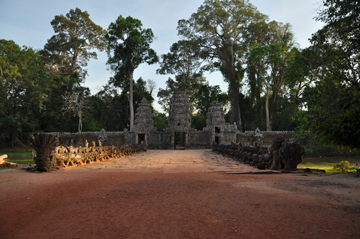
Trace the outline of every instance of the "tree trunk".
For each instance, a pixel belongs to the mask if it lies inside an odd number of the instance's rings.
[[[267,83],[266,86],[266,94],[267,92],[265,105],[266,117],[266,131],[271,131],[270,121],[269,114],[269,98],[270,94],[269,89],[269,83]]]
[[[82,113],[80,109],[79,114],[79,119],[78,132],[81,133],[82,131]]]
[[[240,115],[239,98],[239,87],[236,81],[232,80],[230,81],[231,91],[231,110],[230,119],[231,123],[235,122],[238,130],[242,131],[242,124]]]
[[[74,73],[75,73],[76,69],[76,65],[78,54],[78,53],[77,49],[73,49],[74,51],[74,53],[71,64],[70,75]]]
[[[130,114],[130,132],[132,132],[134,124],[134,115],[133,98],[133,70],[130,74],[130,90],[129,94],[130,94],[129,98]]]
[[[230,82],[231,98],[231,106],[230,123],[236,123],[237,127],[238,130],[242,131],[242,126],[240,110],[239,103],[239,85],[236,78],[234,70],[233,53],[233,46],[231,45],[225,50],[223,59],[226,67],[226,75]]]

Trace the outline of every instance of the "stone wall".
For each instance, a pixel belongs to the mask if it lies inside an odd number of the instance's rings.
[[[69,145],[78,146],[84,146],[86,139],[90,144],[94,141],[98,144],[99,139],[103,146],[112,145],[116,146],[141,144],[143,142],[148,148],[159,149],[190,148],[209,148],[213,143],[225,145],[231,145],[232,142],[237,142],[241,141],[244,145],[254,145],[254,131],[246,131],[244,134],[237,130],[236,124],[225,123],[223,108],[220,103],[216,101],[212,102],[208,110],[206,122],[206,127],[202,130],[198,130],[191,128],[191,122],[189,100],[184,91],[178,91],[171,97],[168,125],[162,132],[158,131],[154,124],[152,112],[150,105],[145,98],[142,99],[135,115],[135,124],[131,132],[126,129],[120,132],[105,132],[105,130],[98,132],[68,133],[51,133],[59,136],[60,145],[69,146]],[[261,134],[261,143],[265,146],[270,146],[277,137],[281,136],[286,140],[290,138],[293,132],[260,132],[258,129],[256,133]]]
[[[211,144],[209,143],[211,138],[211,133],[203,130],[199,131],[195,129],[191,129],[189,132],[189,147],[192,148],[205,148],[210,147]]]
[[[284,140],[286,140],[290,139],[295,132],[293,131],[261,131],[261,135],[262,133],[264,137],[263,145],[268,147],[271,145],[272,145],[274,140],[279,137],[283,137]],[[236,137],[236,140],[237,144],[240,140],[243,144],[244,145],[252,145],[253,139],[254,131],[245,131],[245,133],[238,133]]]
[[[188,148],[209,148],[214,141],[213,137],[217,136],[221,137],[219,144],[229,145],[233,141],[237,142],[241,141],[245,145],[252,145],[254,132],[252,131],[247,131],[244,133],[238,133],[231,130],[229,127],[222,127],[220,133],[216,133],[212,131],[191,129],[189,130],[188,141]],[[98,143],[100,132],[96,132],[68,133],[53,132],[48,134],[55,134],[59,136],[59,145],[69,146],[72,145],[75,147],[84,146],[86,139],[91,144],[94,140],[98,146]],[[154,127],[148,134],[147,147],[150,149],[167,149],[172,148],[171,141],[172,135],[170,131],[159,131]],[[125,130],[126,131],[110,132],[106,132],[107,140],[102,142],[102,146],[113,145],[117,146],[139,144],[136,141],[136,133]],[[288,140],[295,133],[292,131],[272,131],[270,132],[262,131],[264,138],[263,146],[268,146],[272,145],[273,141],[277,138],[282,136],[284,140]]]
[[[171,148],[171,132],[164,131],[160,132],[155,129],[157,128],[154,128],[149,134],[149,139],[147,147],[151,149],[166,149]]]
[[[47,134],[54,134],[58,135],[59,139],[59,145],[69,146],[72,145],[75,147],[82,146],[84,146],[86,140],[90,143],[94,141],[95,141],[98,146],[98,142],[99,138],[101,132],[100,131],[96,132],[90,132],[74,133],[64,132],[60,133],[58,132],[54,132],[46,133]],[[121,131],[119,132],[106,132],[107,138],[102,144],[104,146],[111,145],[118,146],[125,145],[126,143],[125,137],[125,133]]]

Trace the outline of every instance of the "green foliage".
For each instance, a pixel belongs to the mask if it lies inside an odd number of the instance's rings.
[[[358,156],[360,155],[360,151],[358,150],[350,150],[343,147],[337,146],[328,142],[321,144],[316,140],[316,135],[315,135],[309,131],[302,131],[301,132],[300,127],[297,127],[295,132],[291,137],[296,139],[296,141],[301,143],[305,150],[305,157],[351,157]]]
[[[91,113],[93,119],[91,127],[97,128],[101,127],[108,131],[121,131],[125,128],[129,128],[130,124],[130,114],[129,110],[128,95],[124,89],[119,96],[116,89],[111,85],[105,85],[102,90],[98,92],[95,96],[91,96],[92,108],[93,109]],[[144,97],[150,104],[154,100],[151,95],[147,90],[146,83],[141,77],[134,83],[134,106],[136,111],[138,105]],[[86,122],[85,120],[84,127],[85,127]]]
[[[19,164],[35,164],[35,161],[31,158],[27,159],[19,160],[9,160],[9,162],[11,162]]]
[[[133,72],[141,63],[153,64],[159,61],[155,51],[150,46],[154,38],[154,35],[151,29],[142,29],[142,24],[140,20],[130,17],[124,18],[120,15],[116,20],[116,21],[110,24],[108,30],[108,34],[106,34],[108,59],[107,63],[110,67],[114,74],[110,79],[109,83],[117,87],[120,87],[124,90],[129,91],[130,122],[130,130],[132,130],[134,123],[134,119]]]
[[[64,112],[64,95],[75,95],[81,92],[81,98],[88,103],[90,109],[88,116],[83,123],[84,131],[98,131],[102,129],[114,131],[119,131],[129,127],[129,101],[128,96],[129,86],[124,85],[120,95],[111,85],[107,86],[95,96],[91,96],[88,88],[81,87],[79,83],[83,80],[86,74],[85,66],[90,59],[96,59],[96,53],[91,51],[92,49],[103,50],[105,46],[104,36],[106,32],[101,27],[94,24],[90,19],[88,13],[76,8],[65,15],[56,16],[51,23],[56,34],[50,39],[40,53],[26,46],[20,47],[12,41],[0,40],[0,147],[17,146],[27,142],[29,133],[34,132],[72,132],[77,131],[79,119],[84,117],[84,108],[81,106],[82,114],[80,118],[77,110],[77,117],[73,116],[72,112]],[[133,18],[134,27],[127,32],[121,31],[122,36],[126,36],[124,48],[125,54],[130,48],[130,54],[125,56],[133,59],[129,62],[137,66],[144,62],[151,64],[157,61],[156,53],[148,47],[154,37],[150,29],[141,30],[141,23]],[[146,88],[146,82],[139,78],[133,85],[134,110],[144,96],[150,103],[154,100]],[[129,75],[122,74],[122,80],[128,79]],[[123,69],[130,65],[125,65]],[[118,85],[115,81],[113,85]]]
[[[166,128],[168,123],[168,119],[166,115],[166,114],[158,112],[155,109],[154,111],[154,126],[159,130],[157,131],[161,131]]]
[[[292,49],[293,43],[293,35],[289,24],[284,24],[273,21],[267,24],[264,24],[266,37],[261,46],[256,40],[251,46],[248,56],[248,69],[250,89],[252,92],[253,100],[259,101],[260,93],[264,91],[265,97],[266,131],[271,131],[272,127],[272,124],[277,124],[278,118],[279,107],[281,103],[281,97],[286,93],[285,82],[286,84],[285,72],[288,64],[296,51]],[[272,122],[269,121],[271,117]]]
[[[344,85],[337,79],[333,79],[325,76],[325,79],[317,83],[314,87],[306,89],[305,93],[308,100],[307,104],[308,110],[301,112],[296,117],[301,121],[303,130],[310,130],[316,135],[318,140],[322,143],[330,142],[337,145],[343,145],[352,148],[360,148],[360,133],[359,129],[360,125],[358,118],[360,114],[360,95],[358,89]]]
[[[341,162],[335,165],[334,168],[336,170],[338,170],[342,172],[343,173],[347,173],[349,171],[350,167],[350,163],[347,161],[341,161]]]
[[[209,107],[210,107],[211,102],[216,101],[220,102],[224,108],[229,102],[229,98],[228,94],[224,93],[222,93],[219,86],[218,85],[212,86],[211,87],[207,81],[205,84],[201,84],[197,89],[193,97],[194,99],[194,105],[196,109],[197,109],[199,114],[205,117]]]
[[[20,140],[22,132],[31,132],[37,128],[40,124],[39,119],[44,111],[44,107],[48,99],[46,95],[50,93],[49,87],[52,83],[52,78],[46,74],[46,67],[42,62],[37,52],[31,48],[25,47],[21,48],[12,41],[0,40],[0,136],[1,142],[6,142],[6,145],[14,146],[22,144]]]
[[[108,59],[107,63],[110,67],[114,75],[110,80],[110,83],[117,87],[124,89],[129,90],[130,84],[129,80],[134,70],[142,63],[153,64],[159,61],[155,51],[150,46],[154,39],[154,35],[151,29],[143,29],[141,21],[129,16],[125,18],[120,15],[116,20],[117,21],[111,23],[108,28],[108,33],[106,34]]]
[[[204,127],[206,127],[206,116],[204,115],[196,113],[191,115],[191,127],[196,129],[199,130],[203,130]]]
[[[159,99],[158,103],[162,106],[165,112],[168,112],[169,110],[170,99],[175,91],[184,91],[184,88],[183,79],[181,75],[180,76],[176,76],[174,81],[171,77],[166,82],[166,88],[164,89],[160,88],[157,95]],[[199,77],[190,81],[187,81],[186,91],[185,91],[187,96],[189,97],[189,101],[192,113],[194,110],[196,100],[196,96],[195,95],[199,88],[200,87],[207,81],[204,80],[206,79],[201,76],[199,76]]]
[[[325,41],[329,42],[335,37],[338,43],[340,43],[345,51],[351,51],[354,53],[358,54],[360,50],[360,31],[359,33],[360,25],[360,4],[356,1],[327,0],[322,0],[324,6],[319,13],[319,15],[316,19],[327,24],[323,29],[319,31],[320,35],[327,32],[333,32],[336,34],[330,34],[326,36],[321,38],[321,41]]]
[[[179,85],[178,88],[183,90],[187,93],[187,89],[192,85],[196,84],[196,80],[197,82],[201,76],[204,69],[202,65],[203,61],[201,58],[201,53],[195,42],[191,41],[184,40],[180,40],[172,45],[170,48],[170,52],[161,56],[162,60],[160,63],[160,67],[156,72],[163,75],[168,74],[172,74],[176,75],[176,79]]]
[[[360,71],[359,67],[360,55],[359,48],[360,36],[358,31],[360,24],[360,6],[353,1],[345,2],[342,1],[324,0],[324,8],[320,11],[318,19],[326,23],[325,26],[314,34],[311,39],[312,45],[297,56],[294,69],[296,66],[303,65],[298,71],[292,70],[295,82],[296,81],[303,85],[304,80],[313,84],[306,83],[307,87],[303,91],[303,105],[307,110],[297,114],[296,118],[301,122],[302,130],[308,130],[314,133],[321,143],[329,142],[351,148],[360,148],[360,124],[358,118],[360,114],[360,84],[359,79]]]
[[[19,164],[34,164],[35,162],[34,163],[32,152],[1,152],[0,155],[1,155],[5,154],[9,156],[7,157],[9,158],[5,159],[6,161],[13,162]]]
[[[83,79],[86,74],[86,70],[82,68],[85,67],[90,59],[97,59],[97,56],[96,52],[90,52],[91,49],[95,48],[102,51],[105,47],[103,38],[106,32],[100,26],[95,24],[89,17],[87,11],[82,12],[79,8],[74,9],[72,9],[65,15],[58,15],[52,20],[51,24],[56,34],[50,38],[41,53],[44,60],[50,65],[52,70],[66,76],[79,76]]]
[[[201,53],[197,45],[194,41],[184,40],[180,40],[172,45],[170,48],[170,52],[161,56],[162,60],[160,63],[160,67],[157,71],[157,74],[175,74],[175,80],[169,78],[166,83],[166,89],[162,89],[160,88],[158,92],[159,102],[163,107],[165,111],[169,111],[169,104],[171,96],[174,92],[179,90],[184,91],[190,100],[190,104],[193,108],[194,104],[194,95],[197,91],[199,86],[206,80],[202,76],[204,68],[202,65],[203,61],[201,58]]]
[[[204,58],[209,62],[208,69],[220,69],[223,74],[225,79],[229,82],[231,95],[231,123],[236,122],[238,128],[242,130],[242,126],[240,114],[239,101],[239,88],[243,75],[242,62],[241,61],[246,51],[247,27],[252,23],[266,20],[266,16],[257,11],[257,9],[247,1],[241,0],[205,0],[203,4],[198,8],[197,12],[192,14],[191,18],[187,20],[180,20],[178,23],[178,30],[179,34],[194,42],[196,42]]]

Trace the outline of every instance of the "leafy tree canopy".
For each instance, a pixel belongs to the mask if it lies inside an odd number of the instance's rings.
[[[323,142],[331,141],[330,142],[352,148],[360,148],[360,124],[358,118],[360,114],[360,77],[359,66],[360,60],[359,47],[360,37],[358,27],[360,23],[359,4],[355,1],[351,1],[323,0],[324,8],[320,11],[318,19],[327,23],[324,27],[314,34],[311,40],[312,44],[308,49],[305,49],[298,59],[302,61],[306,66],[301,68],[301,71],[295,71],[298,78],[302,79],[306,78],[312,80],[312,84],[305,88],[303,96],[306,101],[307,110],[298,116],[302,121],[302,126],[303,130],[309,130],[315,133],[318,139]]]
[[[12,41],[0,40],[0,138],[10,145],[17,145],[21,144],[20,140],[22,132],[30,132],[38,128],[40,115],[45,109],[45,104],[48,100],[47,95],[49,94],[52,83],[51,77],[47,76],[46,68],[41,59],[37,51],[27,47],[20,47]]]
[[[97,25],[91,20],[87,11],[82,11],[78,8],[72,9],[65,15],[58,15],[50,22],[56,34],[49,39],[41,53],[46,62],[53,68],[51,69],[63,75],[70,76],[75,74],[83,78],[86,76],[86,71],[83,67],[87,66],[87,62],[91,59],[97,59],[97,55],[95,51],[90,51],[93,49],[103,50],[105,46],[103,38],[106,32],[101,26]]]
[[[143,29],[141,21],[129,16],[125,18],[120,15],[115,21],[109,25],[108,32],[106,36],[107,42],[107,52],[109,58],[107,62],[114,74],[114,76],[110,78],[110,83],[125,90],[129,90],[130,121],[130,132],[134,125],[133,86],[133,72],[141,63],[153,64],[158,62],[158,57],[155,51],[150,46],[154,39],[154,35],[151,29]]]
[[[246,44],[247,42],[246,38],[248,30],[248,26],[252,23],[264,21],[268,18],[259,12],[249,1],[243,0],[205,0],[203,4],[198,9],[188,20],[180,20],[178,23],[178,30],[179,34],[197,43],[206,58],[212,67],[219,67],[225,78],[229,83],[231,91],[231,123],[236,122],[238,128],[242,130],[242,126],[240,114],[239,101],[239,84],[242,79],[243,74],[243,70],[239,62],[246,52],[247,48]]]
[[[120,15],[116,20],[116,21],[110,24],[108,30],[106,37],[108,45],[107,46],[108,59],[107,63],[114,74],[114,76],[110,78],[110,83],[117,87],[128,90],[130,82],[129,79],[133,73],[133,72],[141,63],[153,64],[159,61],[155,51],[150,46],[154,39],[154,35],[151,29],[143,29],[141,21],[129,16],[125,18]]]

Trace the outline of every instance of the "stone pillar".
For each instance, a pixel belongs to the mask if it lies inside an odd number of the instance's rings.
[[[38,155],[34,158],[37,168],[38,171],[49,171],[53,170],[56,166],[54,161],[52,161],[51,150],[55,148],[59,143],[59,139],[57,135],[47,134],[34,134],[30,136],[31,143],[37,154]]]
[[[148,102],[144,97],[141,102],[140,102],[135,115],[135,122],[132,133],[133,132],[137,133],[136,134],[136,139],[135,144],[139,143],[138,135],[140,134],[144,134],[144,142],[147,147],[148,143],[148,139],[150,131],[154,128],[154,122],[153,117],[152,110],[149,103]]]
[[[170,101],[170,106],[167,131],[171,132],[171,148],[174,148],[176,132],[180,132],[182,135],[182,141],[185,147],[189,146],[189,129],[191,129],[191,118],[189,100],[188,96],[186,95],[184,91],[175,91]]]
[[[224,130],[225,124],[224,113],[222,107],[220,103],[216,101],[213,101],[208,109],[206,121],[206,129],[208,130],[209,134],[209,141],[210,139],[209,146],[210,144],[211,146],[214,141],[217,136],[219,140],[219,144],[221,144],[223,140],[224,136]]]

